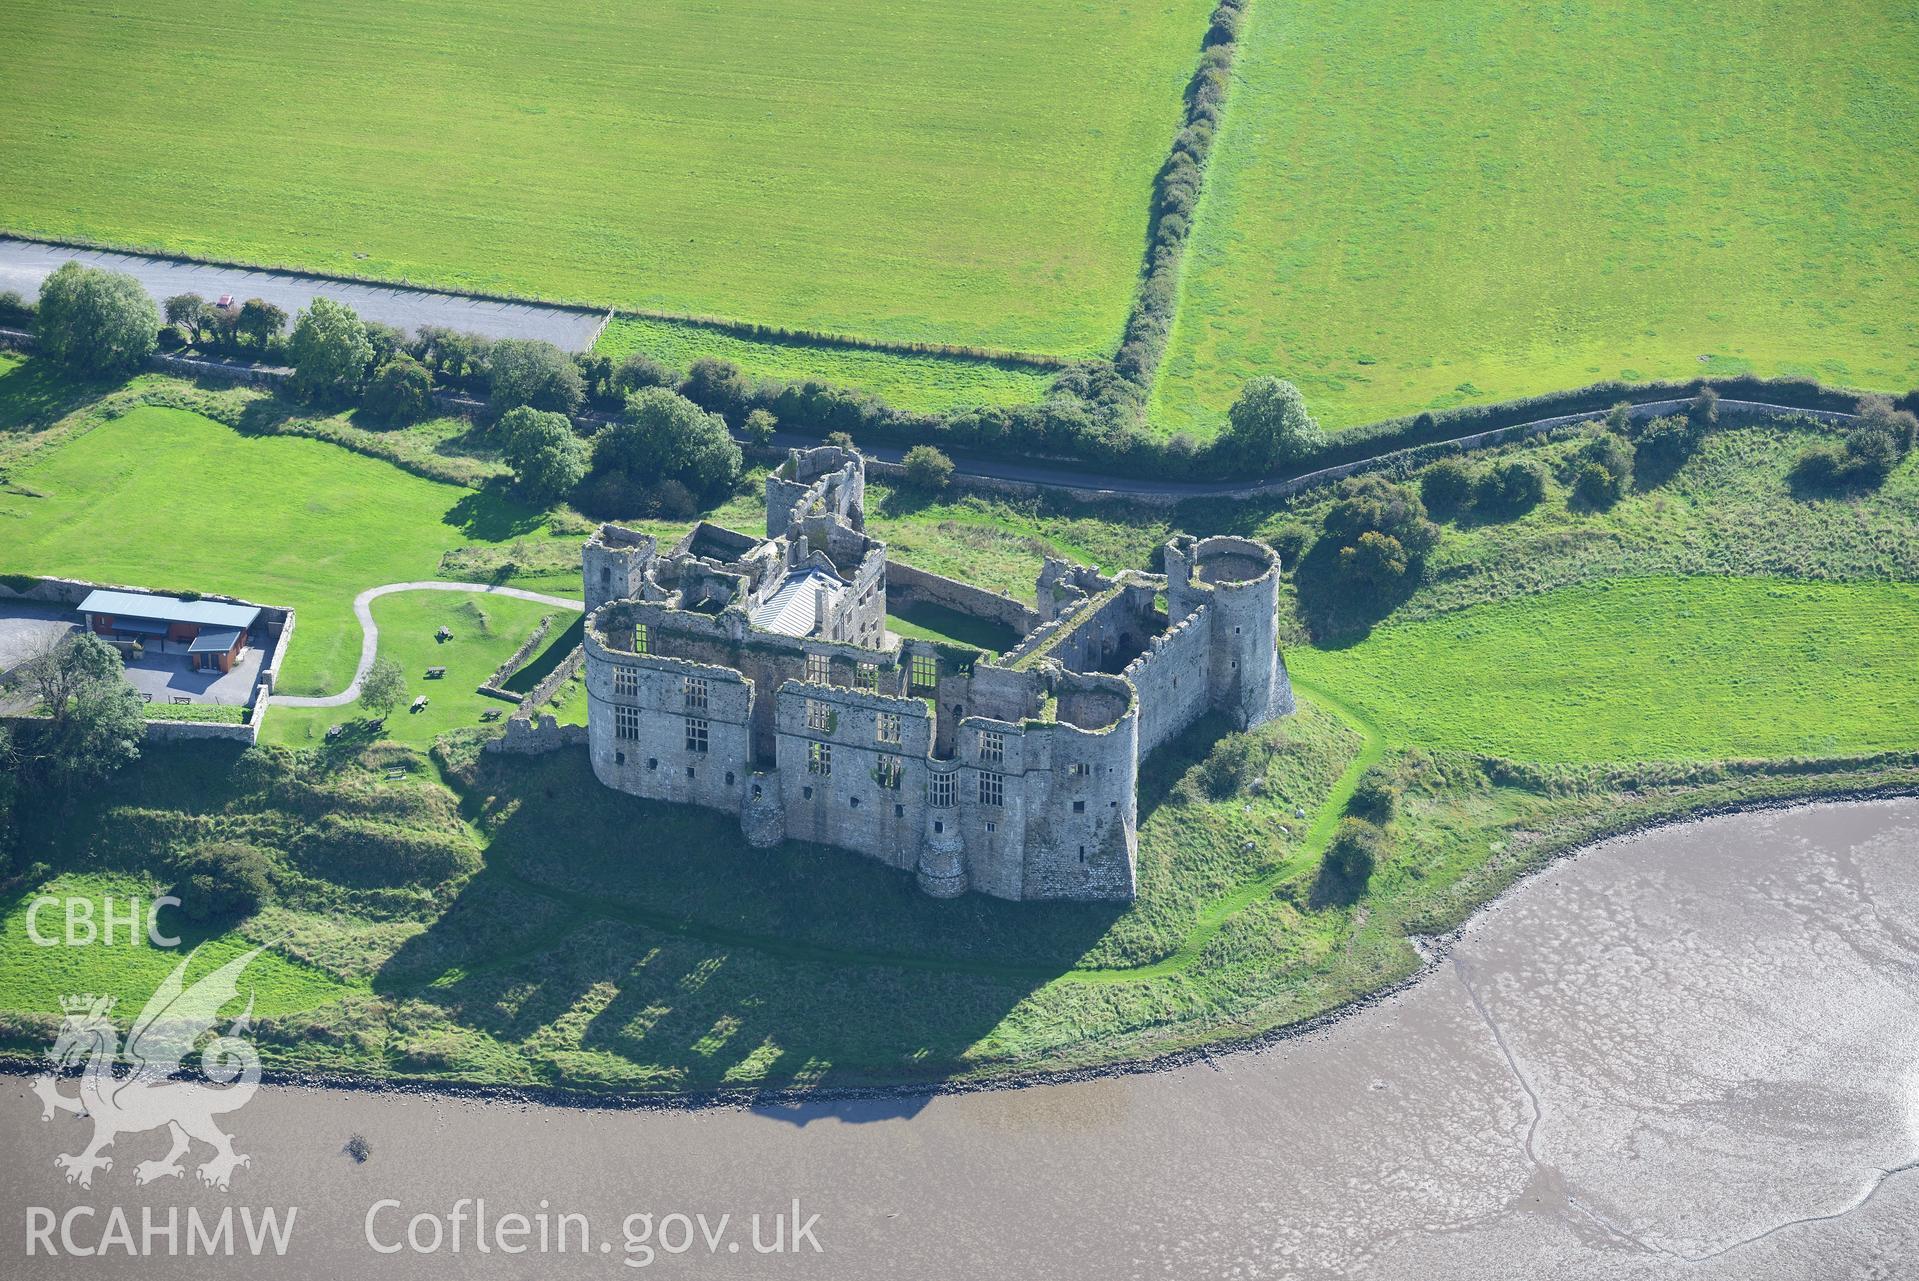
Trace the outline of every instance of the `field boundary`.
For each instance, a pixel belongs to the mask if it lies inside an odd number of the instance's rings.
[[[370,276],[347,272],[318,270],[284,263],[253,263],[155,248],[78,238],[34,235],[0,225],[0,238],[50,247],[141,256],[167,262],[282,275],[478,301],[515,304],[602,318],[593,338],[595,343],[609,321],[623,317],[722,331],[746,340],[875,352],[883,354],[928,356],[1056,370],[1078,363],[1069,358],[1046,353],[948,344],[873,339],[857,335],[785,328],[711,315],[689,314],[579,302],[566,302],[536,295],[414,283],[410,279]]]

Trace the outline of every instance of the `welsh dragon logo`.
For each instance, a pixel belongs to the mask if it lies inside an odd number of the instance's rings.
[[[215,1035],[202,1050],[199,1063],[204,1079],[170,1080],[227,1003],[238,998],[238,976],[262,949],[254,948],[187,986],[183,978],[193,955],[182,960],[149,999],[129,1031],[122,1055],[117,1030],[109,1018],[114,998],[87,996],[61,998],[65,1020],[49,1056],[57,1068],[37,1078],[32,1089],[43,1103],[43,1120],[51,1120],[58,1109],[94,1120],[93,1138],[81,1153],[55,1157],[68,1181],[90,1188],[95,1170],[111,1170],[112,1158],[102,1154],[120,1135],[166,1127],[172,1147],[163,1159],[139,1162],[134,1171],[138,1185],[185,1173],[181,1161],[196,1141],[213,1148],[213,1155],[197,1171],[200,1181],[224,1191],[235,1168],[250,1164],[250,1158],[236,1152],[215,1118],[244,1106],[257,1088],[261,1070],[256,1050],[243,1036],[250,1024],[253,998],[225,1033]],[[57,1069],[84,1062],[77,1098],[60,1094]],[[130,1065],[124,1074],[115,1074],[117,1060]]]

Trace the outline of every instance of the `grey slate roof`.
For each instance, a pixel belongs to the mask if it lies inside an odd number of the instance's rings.
[[[840,579],[815,568],[791,572],[777,589],[763,600],[750,614],[750,623],[762,630],[795,637],[811,636],[818,622],[817,599],[819,593],[840,586]]]
[[[242,633],[239,628],[208,628],[200,631],[189,646],[188,653],[208,652],[213,653],[223,653],[230,650]]]
[[[102,614],[120,618],[150,619],[242,630],[250,628],[261,612],[260,607],[236,605],[202,600],[186,601],[170,596],[96,589],[81,602],[77,609],[84,614]]]

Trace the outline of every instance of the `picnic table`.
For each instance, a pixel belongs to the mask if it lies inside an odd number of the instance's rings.
[[[447,669],[443,666],[433,666],[427,668],[425,673],[426,679],[439,679],[444,677]]]
[[[429,700],[427,696],[417,696],[410,706],[410,712],[415,713],[422,711],[428,704]]]
[[[443,643],[451,639],[454,633],[449,627],[441,626],[436,633],[436,640]]]
[[[345,732],[345,726],[342,724],[332,724],[325,732],[324,738],[328,741],[332,741],[340,737]]]
[[[484,710],[479,717],[482,722],[493,722],[499,720],[503,714],[502,709],[497,709]]]

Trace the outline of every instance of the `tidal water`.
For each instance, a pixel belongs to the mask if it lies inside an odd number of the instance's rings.
[[[90,1123],[64,1115],[45,1123],[24,1078],[0,1078],[0,1277],[539,1277],[1070,1278],[1919,1277],[1919,801],[1901,799],[1715,819],[1603,845],[1554,866],[1481,915],[1419,982],[1325,1030],[1179,1070],[969,1095],[687,1113],[591,1111],[372,1093],[267,1088],[225,1122],[251,1160],[224,1194],[176,1178],[136,1187],[133,1166],[165,1151],[161,1132],[125,1136],[90,1190],[67,1185],[52,1160],[84,1144]],[[161,1227],[231,1211],[237,1253],[210,1257],[144,1231],[142,1211]],[[283,1255],[246,1253],[244,1215],[296,1211]],[[130,1257],[111,1232],[116,1207],[142,1257]],[[364,1162],[342,1150],[356,1134],[367,1144]]]

